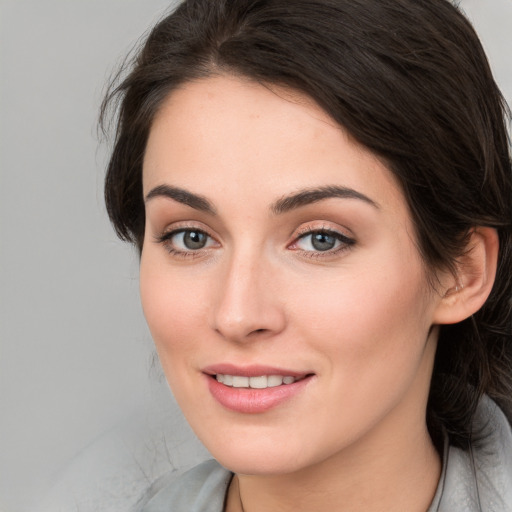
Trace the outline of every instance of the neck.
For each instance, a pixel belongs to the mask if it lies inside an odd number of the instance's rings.
[[[440,459],[426,430],[421,437],[411,436],[406,440],[390,439],[377,456],[365,445],[365,453],[356,453],[356,447],[350,449],[351,453],[338,454],[313,466],[286,475],[236,475],[229,490],[226,512],[258,512],[270,510],[277,512],[312,512],[328,510],[343,512],[364,510],[368,512],[382,512],[392,510],[406,510],[412,512],[426,512],[433,498],[441,472]]]

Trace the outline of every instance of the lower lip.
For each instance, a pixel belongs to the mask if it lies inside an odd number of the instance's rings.
[[[276,407],[286,401],[292,398],[302,391],[309,383],[313,376],[309,376],[304,378],[291,384],[284,384],[279,386],[262,389],[240,388],[230,387],[218,382],[215,378],[209,375],[205,375],[208,381],[209,390],[212,395],[220,404],[226,408],[240,413],[251,414],[262,413]]]

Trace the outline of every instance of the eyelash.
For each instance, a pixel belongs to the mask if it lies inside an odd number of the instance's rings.
[[[320,258],[333,256],[350,249],[356,242],[355,240],[334,230],[326,228],[312,229],[306,228],[298,233],[293,243],[287,246],[309,258]],[[182,227],[163,233],[155,238],[156,242],[163,245],[168,253],[177,258],[196,258],[202,256],[209,247],[201,248],[194,250],[193,249],[186,251],[174,248],[171,242],[172,238],[179,234],[184,234],[194,232],[205,236],[211,240],[215,240],[205,230],[192,227]],[[292,248],[302,240],[315,235],[322,235],[334,238],[339,244],[338,248],[329,249],[324,251],[316,250],[302,250],[298,248]]]
[[[348,250],[357,242],[355,240],[337,231],[324,227],[322,228],[306,228],[299,233],[293,243],[288,247],[292,247],[302,240],[315,235],[323,235],[334,238],[340,245],[336,248],[330,249],[323,251],[309,251],[298,249],[293,249],[300,252],[306,257],[317,259],[322,258],[331,257]]]
[[[182,233],[184,234],[193,232],[204,235],[210,240],[214,240],[205,230],[192,227],[182,227],[163,233],[155,238],[155,242],[162,244],[168,253],[175,257],[184,259],[189,258],[196,258],[204,254],[203,250],[207,250],[210,248],[201,248],[197,250],[190,250],[186,251],[177,249],[172,245],[171,241],[174,236]]]

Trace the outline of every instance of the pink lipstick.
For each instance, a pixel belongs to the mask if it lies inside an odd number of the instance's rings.
[[[210,393],[220,404],[228,409],[241,413],[250,414],[262,413],[292,398],[302,391],[311,381],[313,374],[306,372],[299,372],[281,368],[255,365],[240,367],[229,364],[222,364],[207,367],[203,370]]]

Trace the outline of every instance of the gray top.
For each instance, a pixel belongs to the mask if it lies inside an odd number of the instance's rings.
[[[490,399],[485,398],[478,407],[475,423],[475,429],[482,428],[485,435],[482,441],[472,447],[470,451],[466,452],[445,443],[441,478],[433,501],[427,512],[512,512],[512,429],[501,410]],[[232,478],[233,474],[221,466],[215,461],[209,460],[184,473],[174,473],[158,485],[159,489],[142,508],[140,512],[222,512],[228,486]]]

